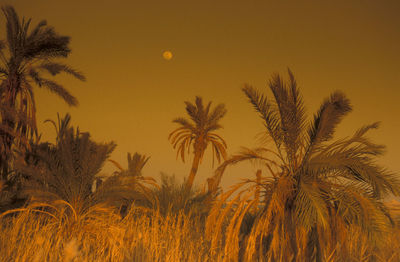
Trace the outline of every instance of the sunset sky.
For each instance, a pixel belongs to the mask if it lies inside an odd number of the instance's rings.
[[[182,178],[188,175],[191,162],[184,163],[176,159],[176,154],[168,140],[168,134],[177,126],[171,122],[175,117],[186,116],[184,101],[193,101],[197,94],[207,101],[212,100],[214,105],[224,102],[229,112],[221,122],[224,127],[219,133],[227,140],[229,153],[236,153],[241,146],[252,147],[259,145],[254,137],[263,130],[262,123],[241,90],[245,82],[265,92],[271,74],[277,72],[286,75],[287,66],[293,71],[301,89],[310,118],[315,113],[323,99],[338,89],[344,91],[353,104],[353,112],[345,118],[338,130],[338,137],[350,135],[363,125],[381,121],[381,128],[370,133],[374,141],[387,145],[387,153],[379,162],[396,172],[400,171],[400,30],[400,1],[353,0],[339,1],[271,1],[205,0],[199,1],[73,0],[64,1],[44,0],[0,0],[1,5],[12,4],[20,16],[31,17],[34,24],[45,18],[60,33],[71,37],[72,55],[65,62],[87,75],[87,81],[83,82],[67,77],[56,78],[78,98],[80,105],[76,108],[69,108],[62,100],[43,90],[36,89],[39,132],[43,133],[43,140],[54,140],[55,133],[52,126],[42,123],[46,118],[56,119],[58,113],[71,112],[73,124],[84,131],[89,131],[97,142],[115,141],[118,146],[111,158],[126,166],[126,152],[138,152],[152,157],[144,169],[144,175],[157,177],[163,172]],[[224,188],[240,179],[253,177],[256,167],[247,165],[228,169],[222,181]],[[212,173],[210,149],[207,153],[194,183],[201,185]],[[1,15],[0,37],[5,38],[5,18]],[[109,162],[102,171],[109,174],[115,169]],[[164,51],[172,51],[173,57],[169,61],[163,58]]]

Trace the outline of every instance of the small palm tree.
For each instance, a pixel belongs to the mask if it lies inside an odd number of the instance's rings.
[[[99,188],[99,193],[106,192],[106,196],[110,197],[109,191],[113,190],[115,191],[114,198],[120,202],[121,213],[125,214],[128,208],[134,200],[136,204],[150,206],[155,206],[157,201],[153,191],[154,188],[159,188],[154,178],[150,177],[146,177],[142,175],[142,170],[143,168],[150,158],[135,152],[133,156],[129,153],[127,154],[128,168],[124,169],[118,162],[110,159],[109,161],[113,163],[119,170],[114,172],[112,176],[106,178]],[[120,201],[123,197],[124,201]]]
[[[127,155],[128,167],[128,169],[124,169],[119,163],[115,161],[110,159],[109,161],[113,163],[119,170],[114,173],[114,174],[121,175],[127,174],[128,175],[138,177],[142,176],[142,170],[143,168],[150,158],[140,154],[136,152],[132,156],[129,152]]]
[[[60,97],[70,106],[76,106],[78,103],[77,99],[66,90],[63,86],[56,82],[47,78],[46,74],[53,76],[63,72],[67,73],[80,80],[86,80],[83,75],[65,64],[59,62],[59,58],[65,58],[69,55],[71,51],[68,46],[70,41],[70,37],[58,35],[53,28],[47,25],[46,21],[39,22],[34,28],[30,30],[31,19],[24,19],[20,20],[14,8],[10,6],[5,6],[2,9],[6,19],[6,37],[5,41],[0,41],[0,102],[1,106],[0,115],[3,127],[0,131],[0,139],[1,147],[0,162],[3,167],[2,173],[3,179],[6,179],[9,171],[8,163],[11,157],[11,148],[14,142],[19,146],[24,140],[20,138],[26,138],[36,133],[36,106],[33,85],[40,87],[45,88]]]
[[[32,147],[30,151],[26,152],[23,161],[18,161],[17,170],[26,179],[24,183],[24,192],[34,200],[41,202],[52,202],[61,200],[70,204],[77,213],[83,213],[91,206],[103,200],[92,192],[92,187],[100,170],[116,145],[112,143],[99,144],[91,140],[89,133],[84,133],[70,126],[70,116],[67,114],[64,118],[58,121],[56,144],[42,143]]]
[[[224,104],[219,104],[211,111],[211,101],[204,107],[202,98],[197,96],[195,100],[195,104],[186,101],[186,111],[190,118],[190,120],[183,118],[177,118],[172,121],[180,125],[177,129],[170,133],[169,138],[174,148],[177,149],[177,157],[181,157],[182,161],[185,162],[185,154],[190,152],[192,145],[194,156],[191,169],[186,183],[186,187],[189,192],[191,190],[198,168],[198,167],[209,144],[211,145],[213,152],[213,164],[214,162],[214,155],[219,163],[222,159],[226,159],[226,151],[227,145],[223,138],[214,132],[222,127],[219,122],[227,112]]]
[[[160,213],[165,216],[172,215],[170,214],[176,215],[183,212],[189,216],[204,219],[208,213],[211,206],[209,199],[209,194],[205,192],[202,192],[193,188],[189,192],[187,189],[185,183],[181,183],[176,180],[175,175],[168,175],[164,173],[161,173],[161,182],[160,187],[154,190],[154,194],[156,195],[158,202],[157,208]]]
[[[377,123],[363,127],[349,138],[332,141],[335,129],[341,121],[351,110],[350,102],[343,93],[337,91],[324,101],[311,123],[307,125],[304,107],[293,73],[289,70],[289,80],[285,83],[279,75],[274,75],[268,84],[274,99],[269,99],[250,86],[243,87],[243,91],[262,119],[266,128],[266,135],[271,143],[268,148],[245,149],[240,153],[231,157],[218,168],[215,176],[219,178],[227,167],[242,161],[251,160],[262,163],[269,175],[253,180],[247,180],[239,184],[221,196],[220,201],[215,204],[207,222],[208,232],[214,244],[220,243],[221,227],[233,208],[233,215],[229,219],[225,242],[225,253],[234,258],[241,252],[245,261],[253,261],[258,259],[269,261],[319,261],[332,259],[333,254],[339,260],[349,260],[346,245],[340,245],[355,227],[366,233],[371,244],[381,241],[382,233],[388,230],[390,223],[390,217],[381,200],[388,193],[400,195],[400,183],[396,176],[375,163],[375,157],[383,154],[384,147],[371,142],[365,135],[369,130],[379,127]],[[243,219],[252,211],[252,225],[245,236],[241,234]],[[244,186],[249,186],[234,196],[232,195]],[[259,193],[263,194],[262,203],[258,198]],[[242,248],[239,252],[239,240]]]

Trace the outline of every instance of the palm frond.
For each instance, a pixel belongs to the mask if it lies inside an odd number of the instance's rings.
[[[315,146],[332,138],[336,127],[341,121],[343,117],[349,113],[352,109],[350,102],[345,96],[342,92],[336,91],[329,98],[324,101],[314,119],[313,123],[310,127],[308,131],[309,141],[309,147],[311,148]]]
[[[100,144],[91,141],[88,133],[82,133],[70,127],[58,141],[56,145],[52,145],[42,148],[38,148],[33,152],[36,158],[39,162],[29,162],[18,167],[20,172],[24,174],[29,179],[25,184],[25,192],[29,195],[44,199],[61,199],[73,204],[78,199],[83,199],[86,207],[90,204],[93,185],[97,175],[105,162],[115,147],[114,143]]]
[[[328,223],[329,217],[326,201],[327,201],[327,197],[320,188],[318,182],[311,182],[313,181],[306,182],[302,180],[299,186],[299,191],[294,202],[295,207],[294,212],[295,220],[308,231],[317,225],[321,225],[324,229],[329,227]]]
[[[78,100],[66,89],[61,85],[53,81],[45,79],[43,79],[42,82],[42,86],[46,88],[53,93],[57,94],[59,96],[70,106],[77,106],[78,104]]]
[[[82,81],[84,81],[86,80],[85,76],[81,73],[73,69],[67,65],[59,63],[50,62],[46,62],[39,65],[38,68],[43,69],[50,73],[50,74],[54,76],[62,72],[68,73],[69,74]]]
[[[335,130],[344,116],[351,111],[351,104],[342,92],[336,92],[323,102],[310,127],[306,127],[304,105],[292,72],[288,70],[290,80],[286,82],[277,74],[273,75],[269,85],[274,97],[274,101],[270,101],[255,89],[249,86],[244,87],[243,91],[262,118],[268,134],[275,144],[274,149],[262,147],[253,150],[247,149],[230,157],[218,167],[213,177],[209,179],[209,189],[215,191],[225,169],[229,166],[245,161],[259,162],[272,176],[266,176],[255,182],[256,186],[245,188],[240,192],[253,193],[255,199],[248,198],[240,199],[240,193],[233,198],[231,191],[215,201],[207,224],[210,228],[214,225],[222,226],[225,222],[225,239],[221,235],[222,229],[218,229],[215,236],[211,241],[212,245],[223,248],[227,260],[262,261],[321,261],[325,259],[330,261],[345,260],[352,256],[352,252],[357,254],[356,261],[376,258],[371,255],[380,245],[376,240],[383,239],[395,224],[391,215],[382,203],[382,199],[390,194],[399,195],[400,181],[395,174],[376,164],[376,157],[383,155],[385,147],[372,142],[365,135],[369,130],[378,128],[379,124],[375,123],[362,127],[351,137],[332,141]],[[252,212],[252,224],[243,231],[238,230],[246,213]],[[250,182],[236,184],[235,191]],[[262,206],[255,200],[263,194]],[[363,237],[355,242],[352,238]],[[237,249],[240,241],[241,249]],[[362,251],[356,250],[362,246]]]
[[[279,118],[279,114],[268,99],[257,91],[253,87],[249,86],[245,86],[242,90],[248,98],[250,102],[253,106],[255,110],[259,113],[264,122],[265,127],[266,127],[269,135],[273,140],[275,144],[278,149],[280,148],[282,142],[281,123]]]
[[[184,118],[177,118],[173,120],[173,122],[178,124],[182,126],[183,128],[188,129],[195,132],[196,128],[194,125]]]

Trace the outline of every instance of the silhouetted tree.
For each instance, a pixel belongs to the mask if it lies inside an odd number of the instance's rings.
[[[62,119],[58,120],[56,144],[42,143],[33,148],[23,162],[18,162],[16,166],[17,171],[24,175],[26,178],[23,191],[35,201],[44,202],[51,202],[62,200],[68,203],[72,206],[77,213],[83,213],[89,207],[105,199],[104,194],[101,197],[93,193],[92,188],[97,176],[103,165],[115,147],[115,143],[106,143],[102,144],[91,141],[89,133],[81,133],[78,128],[73,128],[70,124],[70,117],[68,114]]]
[[[124,169],[119,163],[115,161],[110,159],[109,161],[113,163],[119,170],[119,171],[114,172],[114,174],[121,175],[127,175],[131,176],[140,177],[142,176],[142,170],[143,168],[150,158],[140,154],[136,152],[132,156],[129,152],[127,155],[128,169]]]
[[[226,167],[247,160],[260,161],[270,175],[257,180],[249,180],[239,184],[221,196],[221,200],[215,204],[208,221],[208,234],[216,241],[220,241],[222,223],[232,208],[234,213],[229,222],[225,242],[225,253],[233,257],[239,254],[239,237],[243,219],[258,206],[258,211],[253,216],[252,225],[247,234],[246,241],[241,242],[246,261],[252,261],[261,255],[267,256],[266,261],[323,261],[333,254],[340,260],[347,260],[346,246],[339,243],[344,243],[349,227],[355,225],[368,235],[372,246],[378,242],[384,243],[381,233],[387,231],[391,221],[381,200],[388,193],[400,195],[400,183],[396,176],[375,163],[375,157],[383,154],[384,146],[374,144],[364,135],[370,130],[378,127],[377,123],[360,128],[354,135],[349,138],[332,141],[335,129],[341,121],[352,109],[349,101],[342,92],[337,91],[324,101],[311,123],[307,123],[303,102],[293,74],[289,69],[289,79],[286,83],[278,74],[274,74],[268,85],[273,95],[273,99],[269,99],[252,87],[246,86],[243,91],[260,116],[265,126],[270,143],[268,148],[245,149],[239,154],[232,156],[217,169],[215,177],[220,178]],[[264,201],[260,203],[257,196],[261,192]],[[233,196],[244,185],[250,186]]]
[[[191,169],[187,181],[186,185],[188,192],[191,189],[200,163],[207,147],[210,143],[213,151],[213,163],[214,161],[214,155],[218,162],[226,158],[226,143],[223,138],[213,132],[223,127],[218,123],[227,112],[225,108],[224,104],[219,104],[211,111],[211,101],[204,107],[203,102],[201,97],[196,97],[195,104],[186,101],[186,111],[190,118],[190,120],[183,118],[177,118],[172,121],[180,125],[177,129],[170,133],[169,138],[174,148],[177,149],[177,157],[181,156],[182,161],[185,162],[185,152],[190,153],[190,149],[193,145],[193,150],[194,156]]]
[[[76,106],[78,103],[77,99],[73,96],[60,84],[52,80],[48,79],[48,75],[54,76],[63,72],[67,73],[80,80],[86,80],[83,75],[65,64],[59,62],[59,58],[67,58],[71,51],[69,47],[70,38],[66,36],[62,36],[56,33],[53,27],[48,26],[45,20],[39,22],[34,28],[30,30],[31,19],[19,18],[13,7],[6,6],[1,8],[6,18],[6,39],[0,42],[0,77],[1,81],[0,88],[0,114],[2,124],[0,130],[0,164],[2,168],[1,173],[2,179],[6,180],[9,173],[9,163],[12,157],[12,153],[11,149],[14,142],[19,146],[26,143],[26,138],[36,133],[36,109],[33,85],[45,88],[60,97],[70,106]]]
[[[136,205],[149,206],[156,206],[156,197],[152,189],[158,188],[156,181],[151,177],[146,177],[142,175],[142,170],[143,168],[150,158],[135,152],[132,156],[129,152],[127,155],[128,168],[124,169],[118,162],[110,159],[109,161],[113,163],[119,170],[114,172],[112,176],[106,178],[99,188],[99,194],[103,191],[107,193],[106,197],[110,198],[112,194],[115,200],[115,204],[119,205],[122,215],[125,215],[129,207],[134,201]],[[112,190],[116,192],[113,194],[108,193]]]

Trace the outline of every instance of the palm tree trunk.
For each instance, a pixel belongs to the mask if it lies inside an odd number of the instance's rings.
[[[197,150],[194,155],[194,158],[192,163],[192,167],[186,184],[186,190],[189,191],[190,191],[193,185],[194,180],[197,173],[198,167],[200,163],[201,155],[202,151],[201,153],[200,150]]]
[[[0,132],[0,139],[2,148],[0,153],[1,177],[2,180],[7,181],[9,172],[10,171],[10,167],[12,156],[11,148],[14,141],[14,137],[10,134],[6,132]],[[5,111],[1,111],[2,125],[8,128],[13,131],[15,127],[15,119],[11,116],[9,112]],[[15,96],[11,96],[10,100],[5,102],[8,108],[7,110],[13,109],[15,105]]]
[[[254,207],[254,211],[257,212],[259,205],[260,198],[261,184],[261,176],[262,172],[261,169],[258,169],[256,173],[256,184],[257,182],[255,193],[255,198],[257,205]]]

